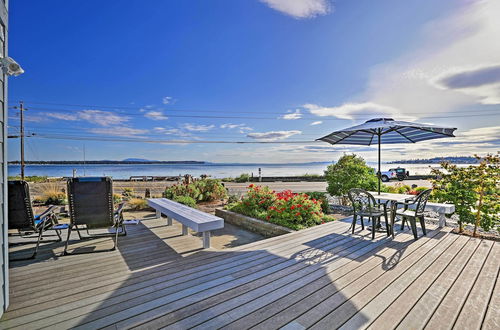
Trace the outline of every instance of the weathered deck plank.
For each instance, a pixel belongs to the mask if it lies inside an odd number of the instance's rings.
[[[452,234],[448,228],[429,227],[428,235],[415,241],[406,230],[397,234],[394,240],[381,233],[372,242],[370,232],[358,230],[354,236],[348,232],[349,223],[340,221],[226,250],[200,250],[198,237],[181,237],[178,228],[164,226],[165,220],[151,218],[129,228],[129,236],[119,238],[119,250],[109,253],[58,257],[62,244],[43,244],[39,260],[15,263],[11,269],[11,306],[0,322],[1,329],[70,328],[173,328],[215,328],[238,329],[245,328],[272,329],[283,327],[302,329],[307,327],[326,328],[392,328],[403,325],[415,313],[424,313],[425,319],[434,328],[495,328],[498,322],[499,289],[498,276],[500,245]],[[93,246],[100,248],[110,244],[109,238],[89,241],[74,241],[72,246],[78,248]],[[16,254],[24,253],[25,247],[12,247]],[[430,309],[420,309],[423,303],[432,305]]]

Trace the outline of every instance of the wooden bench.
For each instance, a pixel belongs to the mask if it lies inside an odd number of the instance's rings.
[[[149,206],[156,210],[156,214],[159,219],[163,213],[167,218],[167,225],[172,225],[172,220],[174,219],[182,224],[182,235],[188,235],[188,227],[197,232],[202,232],[203,236],[203,248],[210,248],[210,231],[223,228],[224,226],[224,221],[222,218],[197,210],[192,208],[165,198],[154,198],[146,200]]]

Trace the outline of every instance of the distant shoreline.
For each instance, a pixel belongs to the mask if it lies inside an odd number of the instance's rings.
[[[438,157],[427,159],[415,159],[399,161],[395,161],[387,162],[387,164],[439,164],[443,162],[447,162],[455,164],[477,164],[478,160],[474,157],[468,157],[462,156],[464,157]]]
[[[166,164],[185,165],[183,164],[192,165],[194,164],[199,165],[209,164],[207,162],[201,161],[112,161],[104,160],[100,161],[92,160],[87,161],[26,161],[25,164],[28,165],[83,165],[121,165],[128,164],[132,165],[149,164]],[[20,165],[20,161],[9,161],[8,164],[11,165]]]

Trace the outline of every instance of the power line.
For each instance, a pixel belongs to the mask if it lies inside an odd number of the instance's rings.
[[[35,137],[42,138],[50,139],[67,140],[88,140],[92,141],[109,142],[122,142],[145,143],[172,144],[306,144],[319,142],[314,140],[292,141],[234,141],[212,140],[158,140],[146,139],[134,138],[136,139],[124,138],[121,139],[117,138],[101,137],[79,136],[71,136],[67,135],[63,136],[43,134],[40,134]]]
[[[150,111],[154,111],[154,108],[148,108],[148,106],[139,107],[117,106],[109,106],[90,104],[84,104],[86,105],[78,104],[59,103],[53,102],[24,101],[27,103],[46,105],[64,106],[84,108],[96,108],[119,109],[141,110]],[[172,109],[168,109],[168,111],[196,112],[208,112],[227,113],[229,110],[194,110]],[[254,111],[231,111],[231,113],[245,113],[252,114],[257,113]],[[272,112],[267,111],[263,112],[257,112],[258,113],[288,114],[281,112]],[[450,112],[457,113],[470,112],[470,110],[458,110]],[[415,112],[410,114],[431,114],[436,112]],[[487,109],[482,111],[500,111],[497,109]],[[366,115],[372,115],[367,113],[366,113]],[[291,108],[297,108],[296,106]],[[300,108],[300,106],[297,107]]]
[[[234,119],[257,120],[271,120],[282,119],[275,117],[261,117],[239,116],[224,116],[202,115],[175,115],[167,113],[162,115],[171,118],[181,118],[214,119]],[[494,110],[498,113],[482,113],[478,114],[477,112],[473,114],[455,115],[431,116],[422,116],[422,118],[434,119],[457,118],[461,118],[485,116],[496,116],[500,115],[500,111]],[[354,119],[358,120],[362,118],[327,118],[319,116],[313,117],[301,117],[292,121],[310,121],[314,120],[329,121],[350,120]],[[37,110],[48,111],[63,112],[69,114],[73,113],[78,110],[60,109],[56,109],[31,107],[30,110]],[[141,113],[128,113],[113,111],[114,114],[121,114],[127,116],[145,117],[145,115]],[[381,116],[387,116],[383,114],[356,114],[356,116],[370,117],[371,118]],[[410,117],[410,114],[400,116],[403,118]],[[481,112],[486,111],[493,111],[491,110],[481,110]],[[52,118],[55,119],[65,120],[60,118]]]

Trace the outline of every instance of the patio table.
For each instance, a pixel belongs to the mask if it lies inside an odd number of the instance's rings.
[[[455,212],[455,206],[452,204],[439,203],[427,202],[425,209],[429,211],[433,211],[439,213],[439,227],[444,227],[446,224],[446,214],[451,214]],[[380,194],[376,193],[378,192],[368,191],[373,195],[375,199],[385,201],[390,201],[392,205],[398,202],[404,202],[407,200],[415,198],[417,196],[413,195],[403,194],[387,193],[381,192]]]

